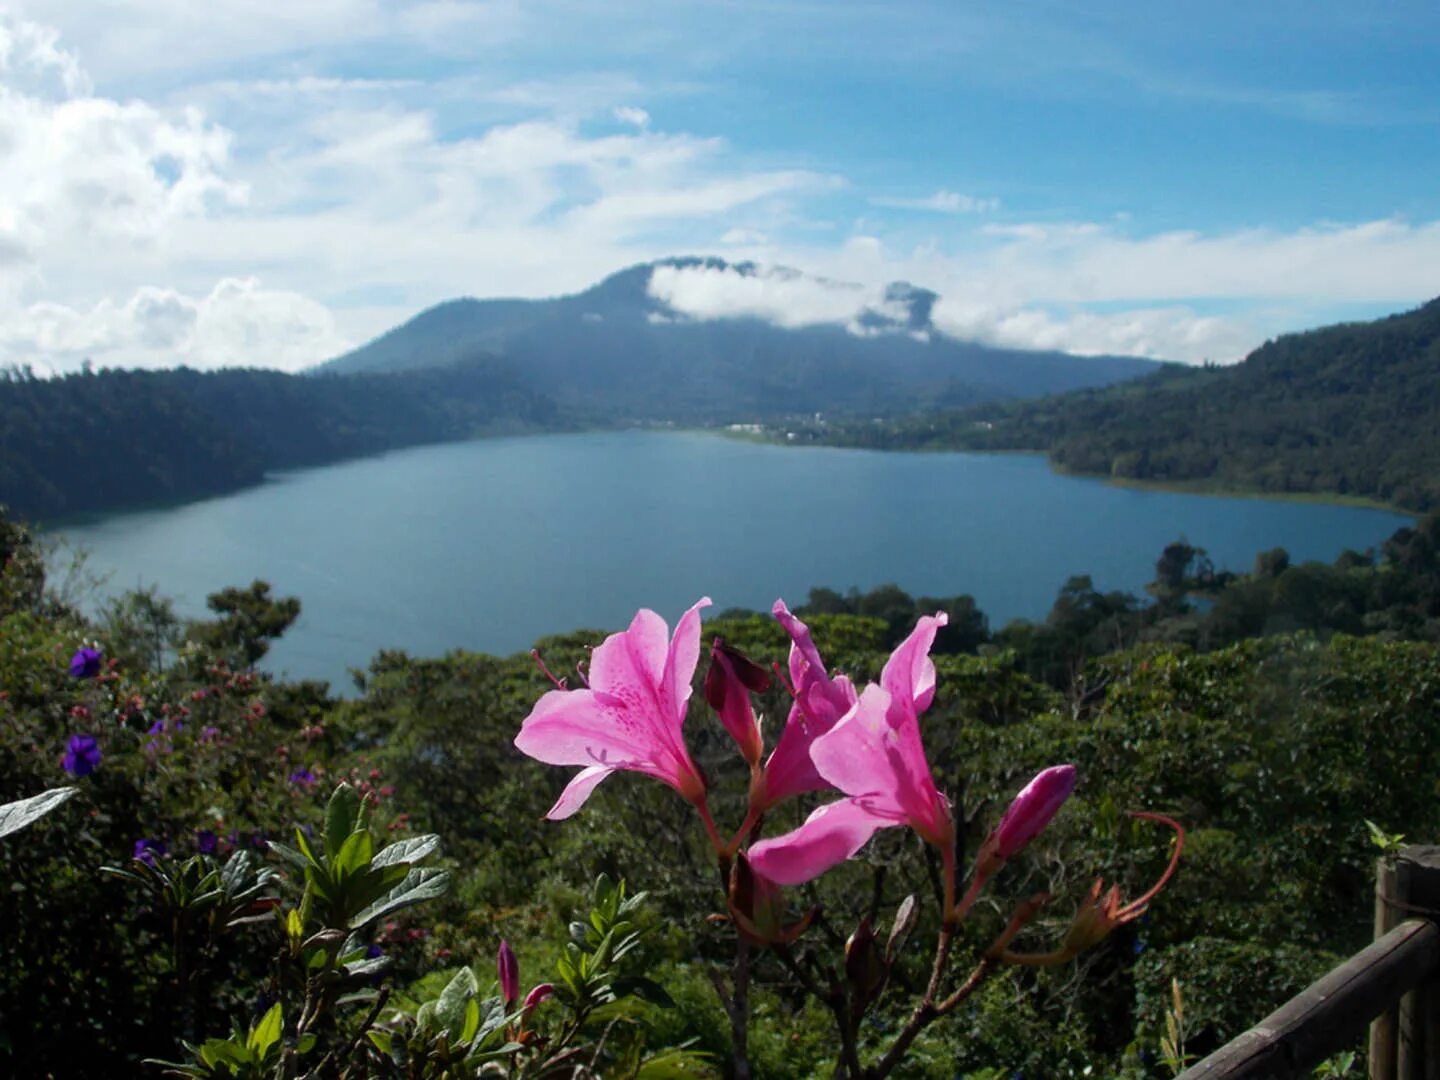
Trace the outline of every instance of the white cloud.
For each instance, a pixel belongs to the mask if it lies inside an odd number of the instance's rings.
[[[720,239],[720,243],[729,246],[744,246],[748,247],[768,245],[771,239],[762,231],[739,227],[727,229]]]
[[[650,114],[644,109],[632,106],[622,106],[615,107],[612,111],[613,116],[618,122],[631,125],[640,129],[648,128],[651,122]]]
[[[32,91],[78,95],[90,92],[90,82],[74,53],[60,47],[58,30],[0,11],[0,80],[7,85]]]
[[[994,212],[1001,205],[997,198],[976,196],[939,189],[931,196],[920,198],[910,198],[879,196],[870,198],[869,202],[873,205],[891,208],[956,214]]]
[[[225,278],[205,297],[188,297],[172,289],[142,288],[121,305],[105,298],[86,311],[42,301],[13,314],[0,327],[0,364],[25,363],[36,356],[45,357],[53,370],[73,370],[86,360],[110,367],[276,367],[291,373],[314,362],[315,356],[332,356],[354,344],[339,335],[330,310],[298,294],[262,288],[254,278]]]
[[[653,271],[648,287],[650,295],[685,317],[700,320],[735,318],[755,318],[788,328],[828,324],[841,325],[858,334],[868,333],[860,321],[864,315],[879,315],[902,321],[908,313],[903,306],[886,300],[884,287],[873,288],[851,283],[830,281],[781,268],[763,267],[749,272],[712,266],[682,267],[661,265]]]
[[[938,330],[952,337],[1014,348],[1066,351],[1080,355],[1116,354],[1196,362],[1206,360],[1222,362],[1237,360],[1257,344],[1255,329],[1244,321],[1200,316],[1187,307],[1144,308],[1103,314],[1080,311],[1059,317],[1039,308],[1000,309],[971,306],[962,301],[940,298],[931,316]]]
[[[331,356],[355,344],[339,334],[329,309],[296,293],[262,288],[255,279],[225,278],[207,296],[190,297],[171,290],[143,287],[121,305],[106,298],[85,311],[46,301],[28,306],[0,323],[0,364],[25,363],[39,355],[54,370],[74,370],[86,359],[107,367],[165,367],[183,364],[194,367],[259,366],[295,371],[312,364],[317,356]]]

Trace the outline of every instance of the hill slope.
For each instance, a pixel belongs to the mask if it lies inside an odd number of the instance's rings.
[[[1367,323],[1344,324],[1286,336],[1265,344],[1236,366],[1169,370],[1120,386],[997,407],[919,415],[886,424],[829,426],[806,433],[822,441],[893,448],[1039,449],[1048,451],[1056,466],[1074,471],[1155,483],[1193,483],[1264,492],[1323,493],[1369,498],[1420,511],[1440,508],[1440,299],[1415,310]]]
[[[870,414],[1034,396],[1112,383],[1153,371],[1155,363],[1130,357],[1081,357],[1004,349],[957,341],[937,332],[929,317],[936,294],[900,282],[890,287],[885,311],[864,314],[862,335],[835,324],[785,328],[757,318],[689,319],[650,294],[650,276],[657,266],[727,270],[743,276],[758,273],[751,264],[730,265],[718,260],[678,259],[628,268],[580,294],[546,300],[454,300],[433,307],[370,343],[316,369],[336,373],[395,371],[443,364],[502,360],[565,408],[612,419],[740,420],[813,412]]]
[[[260,482],[269,470],[317,465],[406,446],[495,432],[546,430],[563,425],[550,401],[504,372],[473,365],[463,369],[311,379],[268,370],[91,372],[46,380],[0,370],[0,503],[22,516],[49,519],[146,503],[200,498]]]

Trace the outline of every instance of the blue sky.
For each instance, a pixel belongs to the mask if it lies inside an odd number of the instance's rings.
[[[666,299],[693,318],[756,314],[789,324],[847,320],[848,302],[872,302],[887,281],[906,278],[941,293],[935,319],[945,332],[1015,345],[1228,362],[1281,331],[1401,309],[1440,294],[1440,19],[1434,3],[960,3],[744,2],[679,4],[340,0],[254,0],[202,6],[187,0],[0,0],[0,358],[66,371],[87,358],[113,365],[264,363],[295,369],[362,341],[429,304],[453,295],[549,295],[578,289],[625,265],[667,254],[712,253],[802,269],[818,280],[803,288],[778,277],[743,283],[713,274],[667,283]],[[839,296],[825,281],[859,285]]]

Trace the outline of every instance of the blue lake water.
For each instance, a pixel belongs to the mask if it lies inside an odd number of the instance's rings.
[[[1247,570],[1258,550],[1284,546],[1295,559],[1333,559],[1342,549],[1373,547],[1410,518],[1346,506],[1141,491],[1055,474],[1035,455],[895,454],[828,448],[784,448],[694,433],[624,432],[508,438],[424,447],[323,468],[285,473],[252,490],[173,508],[119,515],[61,530],[67,539],[90,550],[90,570],[108,575],[107,591],[157,583],[184,615],[202,614],[207,592],[260,577],[304,602],[302,619],[266,658],[269,669],[348,687],[347,668],[362,667],[382,647],[435,656],[455,647],[504,654],[526,649],[541,635],[583,627],[619,628],[642,606],[655,608],[671,621],[700,595],[711,595],[716,610],[740,606],[766,610],[777,596],[801,604],[812,586],[867,589],[892,580],[914,595],[973,594],[996,627],[1014,617],[1042,618],[1068,576],[1089,572],[1101,589],[1141,590],[1165,544],[1180,537],[1208,549],[1217,567]]]

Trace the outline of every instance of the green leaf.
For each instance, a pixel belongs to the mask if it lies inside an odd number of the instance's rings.
[[[503,1000],[498,997],[492,997],[479,1004],[480,1020],[477,1032],[472,1038],[477,1046],[493,1034],[502,1030],[507,1022],[508,1016]]]
[[[390,1055],[393,1036],[390,1032],[372,1028],[366,1031],[366,1036],[381,1053],[386,1055]]]
[[[265,1058],[269,1049],[279,1041],[282,1033],[282,1011],[280,1002],[276,1002],[250,1031],[245,1044],[261,1061]]]
[[[706,1054],[681,1048],[674,1048],[659,1053],[642,1062],[634,1074],[635,1080],[694,1080],[719,1076],[719,1073]]]
[[[450,883],[451,875],[449,870],[436,868],[413,868],[399,884],[351,918],[348,924],[350,929],[357,930],[372,921],[406,907],[441,896],[447,889]]]
[[[374,842],[368,830],[362,828],[350,834],[333,860],[332,870],[337,879],[348,877],[369,866],[374,852]]]
[[[273,841],[268,841],[268,849],[283,862],[302,872],[309,866],[309,862],[305,856],[295,849],[283,844]]]
[[[427,834],[421,836],[402,840],[388,845],[375,855],[371,862],[372,867],[379,867],[403,864],[413,864],[428,855],[439,847],[440,839],[437,834]]]
[[[298,850],[307,862],[307,868],[324,869],[325,864],[317,855],[302,830],[298,826],[295,831]]]
[[[478,991],[478,985],[473,972],[468,966],[460,969],[447,985],[436,1002],[435,1015],[437,1022],[450,1037],[453,1042],[459,1042],[461,1034],[466,1025],[467,1002],[471,1002]]]
[[[367,958],[343,964],[346,974],[353,977],[378,973],[386,969],[391,963],[391,959],[385,955],[371,958]]]
[[[460,1035],[459,1044],[468,1046],[477,1035],[480,1027],[481,1013],[480,1003],[476,998],[472,997],[466,1002],[464,1022]]]
[[[336,859],[342,847],[360,825],[360,816],[363,809],[363,802],[357,791],[346,783],[341,783],[334,791],[327,806],[325,822],[324,843],[327,854],[332,861]]]
[[[633,995],[648,1003],[664,1009],[669,1009],[675,1006],[674,1000],[661,985],[648,978],[641,976],[630,976],[617,979],[613,985],[613,992],[618,996]]]
[[[219,1066],[246,1066],[257,1060],[248,1045],[241,1045],[233,1040],[213,1038],[208,1040],[200,1046],[198,1052],[201,1062],[213,1069]]]
[[[34,796],[21,800],[0,805],[0,838],[25,827],[52,811],[75,794],[78,789],[74,786],[51,789]]]

